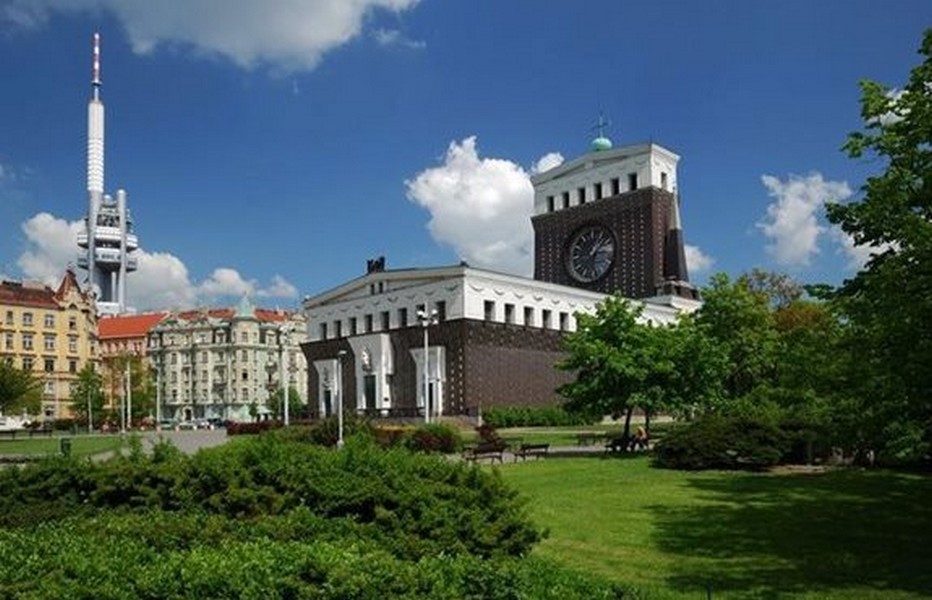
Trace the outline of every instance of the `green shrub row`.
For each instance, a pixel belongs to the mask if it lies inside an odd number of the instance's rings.
[[[558,405],[551,407],[498,407],[485,410],[482,414],[483,421],[497,428],[555,426],[586,426],[594,424],[600,421],[600,417],[567,411]]]
[[[112,512],[93,519],[74,519],[40,525],[33,529],[0,530],[0,598],[120,598],[159,599],[163,598],[312,599],[433,599],[516,600],[526,598],[562,600],[623,598],[624,591],[621,587],[535,559],[504,558],[493,561],[467,555],[439,554],[408,562],[364,543],[298,537],[307,532],[282,535],[289,524],[270,525],[268,519],[250,523],[219,516],[197,516],[159,512],[124,516]]]
[[[760,469],[779,464],[800,464],[824,460],[830,454],[831,444],[827,433],[817,425],[809,421],[789,418],[776,418],[766,415],[741,413],[730,415],[709,415],[670,428],[656,446],[657,464],[665,467],[691,470],[702,469]]]
[[[341,452],[320,446],[293,442],[275,435],[246,438],[187,457],[169,445],[158,445],[150,458],[137,450],[131,456],[100,463],[60,457],[26,467],[0,471],[0,525],[23,526],[99,509],[201,511],[233,518],[254,518],[267,515],[282,515],[303,507],[324,519],[345,519],[371,527],[395,556],[411,559],[437,554],[471,554],[483,557],[525,555],[540,536],[526,515],[524,504],[497,474],[437,457],[419,455],[402,448],[383,450],[364,437],[350,438]]]

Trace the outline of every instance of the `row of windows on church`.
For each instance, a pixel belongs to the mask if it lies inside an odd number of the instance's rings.
[[[343,337],[389,330],[403,328],[421,323],[421,315],[425,314],[425,304],[418,304],[413,311],[409,311],[407,307],[398,308],[393,321],[391,311],[382,311],[377,314],[365,314],[361,319],[357,317],[351,317],[345,320],[336,320],[331,323],[321,322],[318,326],[319,340],[336,339]],[[445,321],[447,317],[446,301],[438,301],[433,304],[432,311],[436,311],[436,318],[437,322]]]
[[[622,193],[621,186],[621,178],[610,178],[608,189],[610,192],[608,196],[616,196]],[[598,182],[593,185],[592,194],[592,200],[599,200],[606,196],[605,191],[606,189],[602,182]],[[633,191],[638,189],[639,185],[638,175],[635,171],[627,175],[627,191]],[[587,196],[587,188],[583,186],[576,189],[576,201],[579,206],[590,200]],[[560,197],[560,209],[568,209],[571,205],[571,191],[564,191]],[[557,203],[557,198],[553,195],[547,196],[547,212],[554,212],[558,210]],[[666,172],[661,172],[661,188],[667,191],[668,185],[668,178]]]
[[[538,313],[534,306],[526,306],[520,307],[520,313],[522,320],[518,322],[519,307],[512,303],[503,303],[503,314],[499,318],[496,301],[490,300],[484,300],[484,321],[503,322],[507,324],[516,324],[547,329],[557,329],[568,332],[571,328],[571,317],[570,313],[563,311],[556,312],[558,321],[554,322],[554,312],[549,309],[541,309],[538,323]]]

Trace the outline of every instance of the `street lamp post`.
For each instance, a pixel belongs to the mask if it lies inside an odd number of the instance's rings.
[[[338,353],[339,366],[338,371],[338,401],[337,412],[338,430],[337,449],[344,447],[343,430],[343,399],[344,395],[343,380],[343,362],[346,355],[346,350],[340,350]]]
[[[438,323],[438,314],[435,308],[428,313],[426,308],[417,312],[418,319],[423,328],[424,352],[423,374],[424,382],[424,395],[425,423],[430,423],[430,395],[429,372],[429,335],[428,330],[430,325]]]
[[[284,350],[285,344],[290,342],[290,328],[286,325],[282,325],[279,330],[280,334],[279,339],[279,363],[280,371],[279,376],[283,388],[284,406],[283,413],[285,426],[289,426],[289,396],[288,383],[285,377]]]
[[[268,381],[267,386],[270,401],[271,399],[275,388],[273,382],[273,375],[277,369],[274,359],[269,355],[265,368],[268,375]],[[268,404],[269,408],[274,406],[269,400]]]

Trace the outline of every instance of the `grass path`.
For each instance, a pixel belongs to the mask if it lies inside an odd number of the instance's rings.
[[[755,474],[719,472],[688,473],[650,468],[647,457],[615,459],[594,458],[552,459],[499,467],[502,476],[529,497],[532,518],[551,533],[535,552],[568,565],[637,586],[648,599],[705,598],[708,585],[714,598],[911,599],[932,597],[932,477],[888,472],[838,471],[822,473]]]
[[[23,439],[15,440],[0,440],[0,455],[31,455],[54,454],[59,452],[60,437]],[[72,454],[78,456],[91,455],[116,450],[124,443],[120,436],[113,435],[107,436],[80,436],[68,436],[72,441]]]

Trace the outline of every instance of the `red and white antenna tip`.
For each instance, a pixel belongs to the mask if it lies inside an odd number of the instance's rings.
[[[92,84],[99,86],[101,84],[100,69],[100,34],[96,32],[93,35],[93,75]]]

